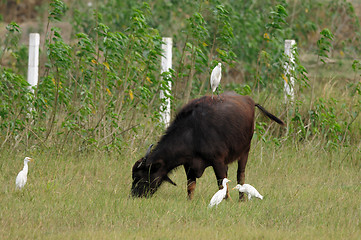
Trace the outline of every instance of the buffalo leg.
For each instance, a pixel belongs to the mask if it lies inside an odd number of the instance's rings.
[[[214,171],[217,179],[217,184],[218,182],[219,189],[223,189],[222,182],[224,178],[228,178],[227,177],[228,166],[222,163],[223,164],[217,164],[213,166]],[[227,193],[225,198],[228,199],[228,198],[231,199],[229,192],[229,187],[227,182]]]
[[[248,149],[239,159],[238,162],[237,179],[237,183],[243,185],[245,182],[245,170],[248,158],[249,148]],[[244,193],[239,192],[239,200],[241,201],[245,201]]]
[[[194,172],[190,167],[186,166],[184,166],[187,178],[187,187],[188,199],[191,200],[193,199],[195,187],[196,187],[196,178]]]

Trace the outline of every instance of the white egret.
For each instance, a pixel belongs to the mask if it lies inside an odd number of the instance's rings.
[[[246,193],[248,195],[248,199],[251,200],[252,197],[257,197],[255,198],[263,199],[263,197],[252,185],[248,184],[244,184],[242,185],[238,184],[232,189],[236,189],[240,192]]]
[[[227,193],[227,183],[231,181],[225,177],[222,181],[222,183],[223,189],[221,189],[215,193],[210,202],[208,207],[210,207],[210,208],[216,205],[216,206],[226,197]]]
[[[221,78],[222,69],[221,68],[221,63],[217,63],[219,64],[212,70],[210,81],[212,92],[212,99],[213,97],[213,93],[217,88],[220,82]]]
[[[22,189],[25,185],[27,181],[28,167],[28,162],[32,162],[33,160],[32,158],[26,157],[25,157],[24,161],[24,165],[23,169],[19,172],[16,178],[16,182],[15,180],[16,185],[16,189]]]

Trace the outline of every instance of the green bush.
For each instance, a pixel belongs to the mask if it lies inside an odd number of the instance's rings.
[[[149,140],[143,137],[154,131],[161,132],[159,92],[166,89],[168,80],[173,83],[172,96],[174,110],[193,98],[209,93],[209,78],[211,70],[219,62],[223,62],[223,76],[228,76],[230,68],[242,72],[243,82],[221,83],[221,90],[233,90],[241,94],[253,95],[260,102],[272,95],[278,98],[283,95],[283,81],[293,76],[295,80],[296,99],[294,104],[286,106],[287,130],[268,131],[266,124],[260,123],[256,124],[256,133],[265,141],[271,140],[279,143],[282,138],[305,139],[317,135],[330,145],[344,144],[349,140],[344,133],[351,133],[350,126],[356,119],[360,110],[359,101],[352,110],[339,108],[339,99],[314,98],[314,86],[306,68],[299,59],[299,51],[310,49],[317,54],[320,62],[332,56],[336,49],[350,56],[351,49],[358,49],[360,29],[358,19],[351,4],[344,1],[319,2],[309,1],[248,1],[244,2],[228,0],[194,1],[133,1],[127,0],[95,1],[93,6],[87,6],[83,1],[69,1],[69,7],[62,0],[54,0],[49,4],[46,41],[40,55],[45,63],[40,70],[40,80],[33,96],[25,80],[27,57],[27,48],[18,43],[21,32],[19,27],[15,22],[8,24],[6,36],[0,43],[1,78],[0,87],[1,108],[0,113],[0,146],[24,147],[28,149],[33,146],[57,147],[58,151],[65,149],[77,151],[91,150],[108,151],[112,149],[119,151],[136,141],[142,143]],[[162,36],[171,36],[173,40],[173,70],[160,75],[160,63]],[[334,26],[322,27],[331,16],[338,21],[343,21],[354,29],[354,34],[341,38]],[[298,44],[294,51],[296,60],[290,63],[284,54],[284,39],[296,39]],[[61,29],[54,26],[55,22],[68,21],[72,26],[71,41],[64,41]],[[355,98],[361,97],[358,82],[350,84],[349,88]],[[295,69],[288,76],[284,75],[285,61]],[[359,65],[357,59],[353,65],[356,82],[359,75]],[[280,101],[272,107],[277,114],[285,105]],[[350,119],[341,119],[335,112],[349,112]],[[308,37],[319,32],[320,36],[312,42]],[[311,99],[304,94],[311,85],[312,89]]]

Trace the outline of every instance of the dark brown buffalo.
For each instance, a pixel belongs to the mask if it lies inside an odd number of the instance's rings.
[[[151,196],[159,187],[164,181],[177,185],[167,176],[171,171],[181,165],[183,165],[187,176],[187,189],[189,199],[192,199],[196,184],[196,179],[201,177],[206,167],[212,166],[220,188],[222,179],[227,177],[228,164],[236,160],[238,161],[237,179],[237,183],[244,184],[245,180],[245,169],[247,161],[254,129],[254,113],[256,105],[266,116],[282,125],[284,124],[281,120],[268,112],[264,108],[257,104],[249,96],[242,96],[235,93],[226,93],[213,98],[206,96],[191,101],[181,109],[158,143],[152,151],[150,146],[145,156],[135,163],[132,170],[132,175],[133,181],[131,191],[132,196],[137,197]],[[243,199],[243,194],[240,194],[240,199]]]

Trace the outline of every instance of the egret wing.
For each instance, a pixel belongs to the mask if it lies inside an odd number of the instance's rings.
[[[16,187],[20,189],[25,185],[27,178],[26,173],[25,175],[24,171],[20,171],[16,178]]]

